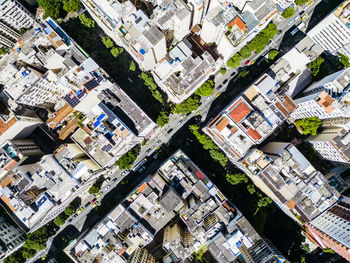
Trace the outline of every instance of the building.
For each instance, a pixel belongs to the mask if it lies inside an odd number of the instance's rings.
[[[97,0],[83,0],[82,2],[90,14],[104,31],[109,36],[120,46],[122,46],[134,59],[139,65],[142,70],[147,71],[152,69],[154,65],[164,58],[167,52],[165,37],[159,29],[141,9],[137,9],[129,0],[122,3],[118,1]]]
[[[238,98],[232,102],[216,117],[204,128],[204,132],[211,137],[214,141],[226,154],[232,162],[236,162],[244,157],[252,146],[263,142],[280,124],[284,122],[289,115],[296,107],[293,101],[286,95],[277,95],[280,85],[269,75],[265,74],[250,87]]]
[[[313,84],[303,91],[300,98],[294,100],[297,106],[297,108],[291,113],[290,118],[294,120],[310,117],[317,117],[322,120],[326,120],[325,125],[330,126],[332,121],[342,120],[350,118],[350,109],[349,105],[350,97],[348,93],[350,80],[350,69],[347,68],[332,74]]]
[[[34,111],[24,109],[16,113],[9,108],[1,99],[0,102],[0,146],[8,140],[16,138],[25,138],[29,135],[41,124],[42,124],[42,120],[38,117]]]
[[[321,248],[323,249],[330,248],[348,261],[350,261],[350,236],[349,234],[350,230],[349,225],[350,203],[350,198],[344,196],[340,201],[332,206],[310,222],[305,225],[307,231],[306,235],[309,238]]]
[[[307,140],[315,149],[320,155],[323,158],[339,165],[348,166],[350,165],[350,134],[348,129],[333,127],[328,127],[323,130],[314,136],[310,136]]]
[[[50,221],[63,211],[68,204],[75,198],[74,192],[80,187],[80,183],[69,175],[59,164],[53,155],[44,155],[38,162],[19,165],[14,168],[1,179],[0,188],[0,196],[5,205],[6,210],[14,215],[17,223],[27,230],[34,230]]]
[[[167,257],[169,257],[178,262],[184,262],[193,252],[198,250],[205,244],[219,263],[231,262],[238,258],[243,253],[247,253],[239,249],[241,242],[245,245],[252,258],[265,258],[285,260],[283,256],[267,245],[249,223],[237,209],[186,155],[179,150],[159,167],[158,171],[149,177],[135,189],[92,230],[75,243],[69,254],[74,261],[83,263],[91,262],[97,259],[102,263],[113,262],[125,262],[136,255],[144,253],[146,259],[147,252],[139,249],[150,243],[158,232],[164,229],[162,246]],[[263,248],[259,250],[260,242],[264,243]]]
[[[246,173],[252,180],[257,187],[258,187],[267,195],[290,217],[301,222],[306,222],[310,221],[336,202],[340,195],[335,189],[328,185],[327,179],[318,171],[317,171],[295,146],[289,143],[270,142],[260,150],[253,150],[242,160],[242,164],[246,167]]]
[[[15,0],[8,0],[6,1],[2,1],[0,4],[0,22],[3,22],[15,29],[18,30],[22,28],[30,28],[34,23],[34,17],[19,1]]]
[[[11,47],[15,44],[18,38],[20,38],[20,35],[15,31],[11,28],[5,24],[0,21],[0,46]]]
[[[144,248],[140,248],[136,249],[127,261],[129,263],[155,263],[155,260],[153,256]]]
[[[341,53],[347,56],[350,56],[350,29],[348,26],[348,19],[350,7],[350,0],[345,0],[339,7],[320,22],[313,28],[307,34],[312,40],[323,48],[323,49],[328,51],[335,55]]]
[[[3,260],[17,248],[24,243],[25,239],[25,235],[23,231],[18,227],[14,225],[7,222],[7,221],[4,217],[0,217],[0,259]]]
[[[287,8],[293,5],[294,3],[294,1],[292,0],[273,0],[273,1],[277,6],[279,9],[283,9],[282,10]]]

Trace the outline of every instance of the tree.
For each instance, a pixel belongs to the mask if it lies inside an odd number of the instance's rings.
[[[131,168],[139,153],[139,148],[140,147],[136,146],[130,150],[119,158],[115,164],[120,168],[118,169],[126,170],[124,169],[129,169]]]
[[[107,49],[112,48],[114,45],[113,41],[109,38],[111,37],[106,36],[104,37],[102,37],[102,41],[104,45],[105,45]]]
[[[7,49],[5,48],[0,48],[0,56],[1,56],[7,53]]]
[[[271,50],[268,55],[268,57],[270,60],[274,60],[275,58],[279,53],[277,50]]]
[[[225,68],[221,68],[220,72],[222,75],[226,74],[226,70],[227,71]]]
[[[248,45],[244,46],[239,52],[239,53],[243,59],[249,58],[251,55],[252,51],[249,47]]]
[[[301,256],[300,263],[306,263],[305,256]]]
[[[256,215],[261,207],[265,207],[271,204],[272,202],[272,200],[268,197],[262,197],[258,200],[257,204],[257,208],[254,214],[255,215]]]
[[[162,113],[161,111],[156,121],[157,124],[161,127],[165,126],[169,121],[169,118],[166,112],[162,111]]]
[[[345,68],[350,67],[350,65],[349,58],[346,56],[340,53],[338,53],[339,62],[345,67]]]
[[[318,58],[312,61],[308,64],[309,69],[312,71],[312,74],[315,78],[317,76],[320,70],[322,63],[323,65],[324,59],[322,57],[318,57]]]
[[[202,145],[204,149],[209,150],[217,150],[219,149],[210,137],[204,134],[201,134],[199,131],[199,126],[195,125],[190,125],[189,128],[190,131],[195,135],[197,139]]]
[[[321,124],[321,120],[317,117],[308,117],[310,118],[306,118],[295,121],[295,123],[294,123],[297,128],[301,130],[302,134],[306,135],[310,134],[314,136],[315,135],[317,134],[317,131]]]
[[[117,57],[119,54],[119,49],[117,47],[113,47],[111,50],[111,54],[115,57]]]
[[[81,7],[81,3],[80,0],[62,0],[63,5],[63,9],[67,12],[79,11]]]
[[[24,262],[23,256],[22,255],[19,250],[17,250],[6,258],[5,257],[4,263],[20,263]]]
[[[64,213],[59,214],[54,220],[54,223],[58,226],[60,226],[64,224],[65,224],[66,220],[66,217]]]
[[[211,96],[213,94],[214,90],[214,81],[212,80],[208,80],[202,84],[195,92],[195,95],[202,96]]]
[[[31,233],[28,233],[26,237],[26,241],[23,246],[24,248],[37,250],[38,251],[42,250],[46,248],[46,243],[48,239],[47,228],[45,225],[37,230]]]
[[[129,68],[130,71],[135,71],[136,70],[136,66],[134,62],[135,61],[131,61]]]
[[[232,173],[227,173],[226,175],[226,179],[230,184],[235,185],[242,183],[248,183],[248,179],[245,174],[241,173],[231,174]]]
[[[138,77],[144,80],[144,83],[148,88],[151,92],[153,97],[161,103],[163,103],[164,102],[162,94],[159,92],[157,84],[156,84],[151,76],[146,73],[142,72]]]
[[[68,216],[74,215],[76,212],[76,207],[71,204],[69,204],[64,211],[64,213]]]
[[[89,194],[97,194],[100,190],[100,189],[99,185],[95,183],[95,184],[90,187],[88,191]]]
[[[199,107],[199,98],[198,96],[194,96],[187,99],[179,104],[176,105],[175,112],[177,114],[186,114],[190,113],[195,110]]]
[[[22,254],[23,258],[28,259],[32,258],[36,255],[37,251],[32,249],[24,248],[22,250]]]
[[[242,59],[240,55],[238,54],[240,53],[237,53],[233,55],[234,56],[230,58],[227,62],[227,66],[231,68],[235,68],[239,66],[241,62],[241,58]]]
[[[29,28],[25,28],[23,27],[19,29],[18,33],[21,35],[22,35],[29,30]]]
[[[322,250],[326,253],[336,254],[335,253],[331,248],[327,247],[326,248]]]
[[[50,17],[54,19],[58,19],[60,15],[61,0],[37,0],[39,6],[44,10],[44,14],[43,17],[45,19],[48,17]]]
[[[292,7],[288,7],[290,8],[287,8],[283,11],[282,16],[282,17],[286,19],[287,18],[289,18],[293,16],[294,14],[294,8]]]
[[[248,186],[247,184],[247,189],[250,194],[254,194],[256,191],[254,185],[250,184]]]
[[[95,22],[94,20],[89,18],[83,13],[84,14],[79,15],[79,19],[82,25],[83,25],[89,28],[94,28]]]
[[[305,4],[311,0],[296,0],[295,3],[296,4],[300,6]]]
[[[209,152],[211,157],[215,160],[219,162],[223,167],[225,167],[228,161],[228,159],[225,155],[225,154],[218,150],[210,150]]]

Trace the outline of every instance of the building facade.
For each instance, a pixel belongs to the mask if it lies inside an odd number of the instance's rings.
[[[5,1],[0,2],[0,20],[15,29],[18,30],[22,28],[30,28],[34,23],[34,17],[19,1],[15,0],[9,0]]]
[[[8,223],[6,219],[2,217],[0,217],[0,246],[3,250],[0,250],[0,260],[2,260],[6,258],[11,252],[25,242],[25,234],[20,228],[9,223]]]

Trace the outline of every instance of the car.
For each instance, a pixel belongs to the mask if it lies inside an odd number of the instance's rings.
[[[151,149],[149,149],[144,153],[149,154],[151,151]]]
[[[250,60],[247,60],[245,63],[246,67],[250,62]]]
[[[219,92],[216,94],[216,98],[220,96],[222,93],[223,92]]]
[[[67,222],[70,223],[72,222],[72,218],[70,218],[70,220],[69,218]]]
[[[291,25],[293,22],[293,20],[290,20],[288,23],[288,25]]]
[[[114,183],[119,179],[116,178],[115,177],[112,181],[112,183]],[[124,173],[123,171],[122,175]]]
[[[251,66],[252,65],[257,61],[255,60],[251,62]]]
[[[100,192],[96,195],[96,198],[100,198],[98,197],[102,196],[103,192],[102,191]]]
[[[77,219],[77,216],[79,215],[75,214],[72,216],[72,220],[74,220],[76,217]]]
[[[125,176],[128,172],[128,170],[124,170],[121,174],[123,176]],[[117,178],[113,179],[115,183],[116,179]],[[113,182],[113,181],[112,180],[112,182]]]
[[[236,75],[236,72],[233,72],[233,74],[232,72],[230,76],[232,77]]]
[[[110,177],[109,177],[105,179],[106,182],[110,182],[111,178],[110,180]]]
[[[96,198],[94,198],[91,202],[92,204],[96,202]]]
[[[99,205],[99,202],[97,200],[93,205],[93,207],[95,207]]]
[[[202,113],[200,109],[195,115],[197,116],[201,114]]]
[[[218,90],[222,88],[222,87],[221,83],[217,88]]]
[[[86,208],[92,203],[89,202],[87,202],[84,207]]]
[[[293,19],[296,21],[301,18],[298,16],[297,16]]]
[[[82,207],[77,210],[77,214],[80,214],[84,209],[84,207]]]
[[[159,145],[161,141],[159,140],[154,144]]]
[[[169,134],[174,130],[172,128],[168,130],[167,133]]]
[[[304,21],[306,21],[307,17],[307,14],[304,15],[300,18]]]
[[[226,84],[228,81],[228,79],[225,79],[223,82],[223,84]]]
[[[181,114],[180,119],[182,119],[186,116],[184,115],[182,115]]]
[[[110,187],[110,185],[106,185],[104,189],[105,191],[109,189]]]
[[[143,166],[138,170],[139,173],[143,172],[146,168],[147,167]]]
[[[178,124],[184,123],[183,122],[183,120],[179,120]]]

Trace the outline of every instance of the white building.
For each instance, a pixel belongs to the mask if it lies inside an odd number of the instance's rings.
[[[8,0],[4,1],[0,1],[0,21],[4,22],[15,29],[18,30],[22,28],[27,28],[31,27],[34,23],[34,16],[21,4],[16,0]]]
[[[350,69],[347,68],[330,75],[315,83],[310,86],[303,92],[304,96],[295,100],[298,108],[289,116],[294,120],[315,116],[322,120],[340,118],[350,118],[350,106],[349,108],[350,96],[348,93],[348,86],[350,82]]]
[[[319,132],[316,136],[312,136],[308,137],[307,141],[311,143],[316,150],[321,156],[321,157],[325,159],[333,162],[340,165],[346,166],[350,166],[350,133],[348,129],[341,128],[337,128],[329,127]]]
[[[17,226],[14,225],[7,222],[5,218],[1,217],[0,218],[0,260],[3,260],[19,246],[24,243],[25,239],[25,235],[23,231]],[[2,246],[3,243],[6,246]]]
[[[271,0],[282,9],[285,9],[289,7],[294,4],[295,1],[293,0]]]
[[[12,29],[5,24],[0,21],[0,46],[12,47],[17,40],[20,36],[17,32]]]
[[[333,12],[325,18],[319,23],[311,30],[306,34],[312,38],[314,42],[318,44],[323,48],[334,54],[341,53],[347,56],[350,56],[350,29],[348,25],[348,18],[350,10],[350,0],[346,0]]]

